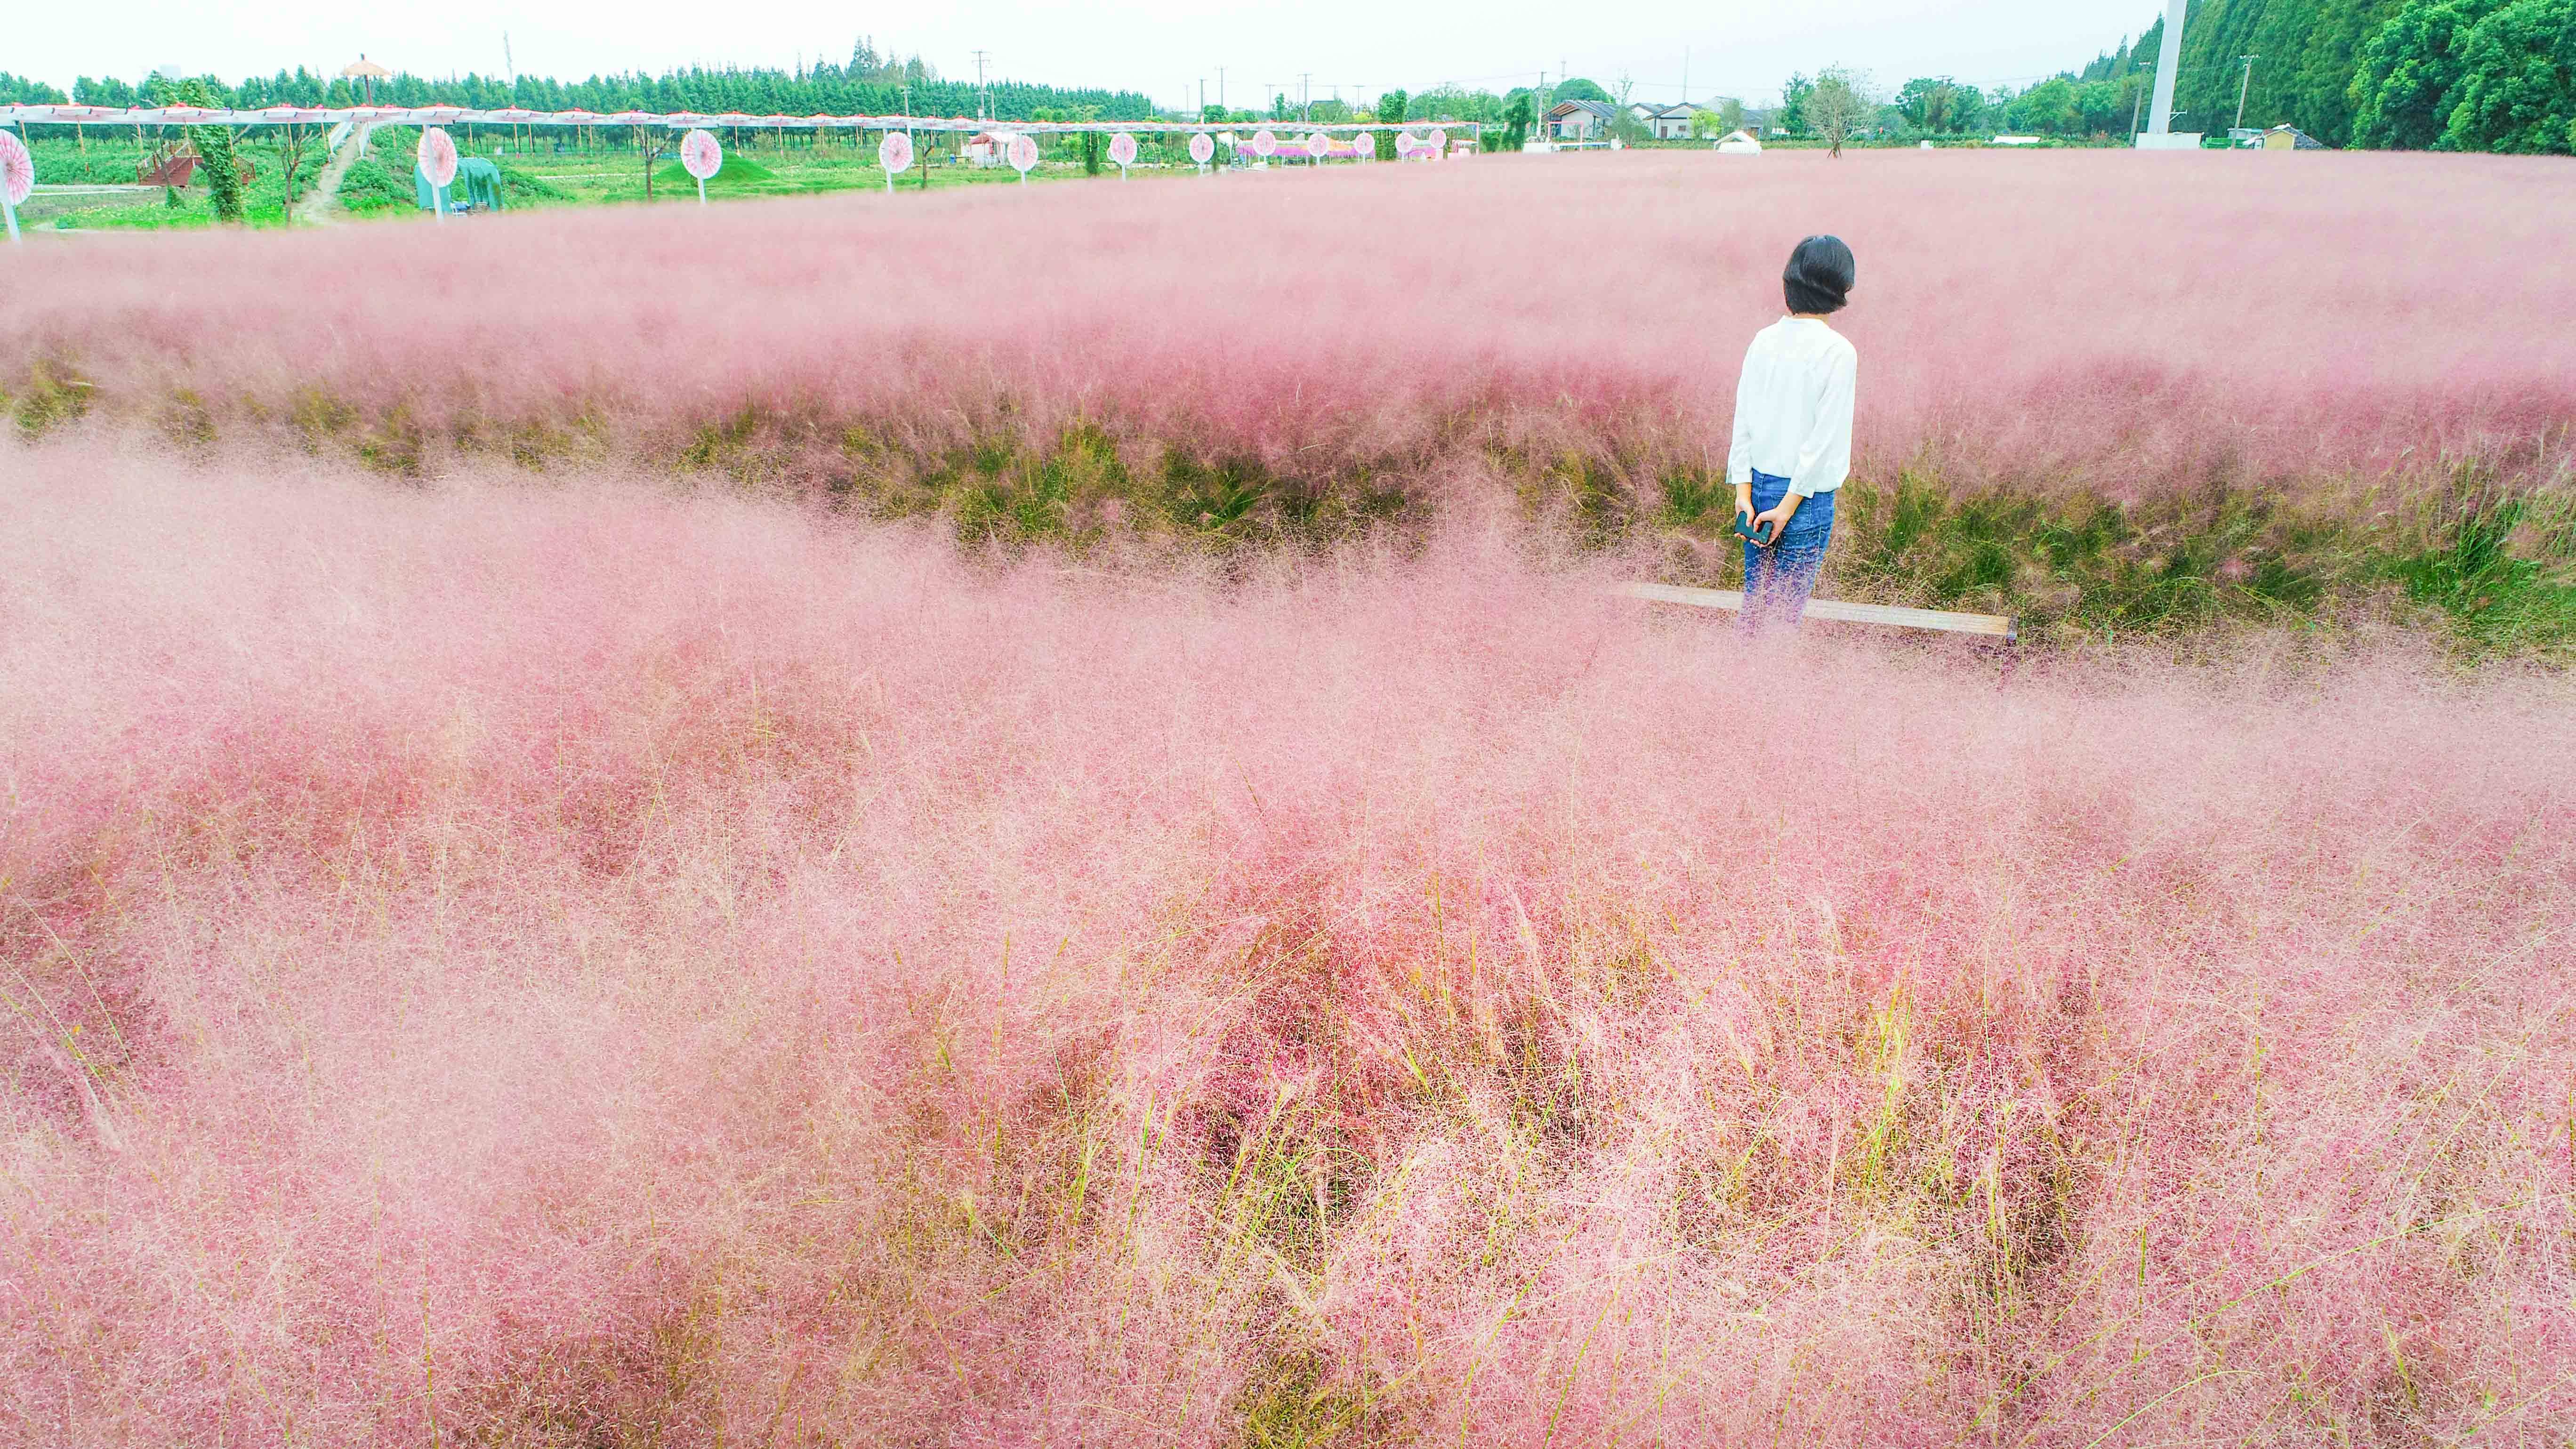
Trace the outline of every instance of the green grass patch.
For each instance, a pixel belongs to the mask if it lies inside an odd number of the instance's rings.
[[[2435,545],[2409,555],[2386,559],[2382,566],[2414,602],[2439,610],[2459,637],[2482,651],[2559,656],[2576,653],[2576,500],[2472,493],[2443,507]]]
[[[737,152],[727,152],[717,172],[706,181],[709,189],[778,181],[777,173]],[[694,187],[695,180],[680,163],[673,162],[656,173],[656,185],[686,189]]]
[[[378,155],[370,154],[354,159],[344,174],[337,196],[338,205],[346,211],[359,216],[403,209],[418,209],[418,202],[415,187],[407,169],[398,176]]]
[[[2576,497],[2562,484],[2512,489],[2478,466],[2362,487],[2324,478],[2250,487],[2215,479],[2132,502],[2044,485],[1960,490],[1926,464],[1843,487],[1822,597],[2018,616],[2025,642],[2094,645],[2248,626],[2309,630],[2377,620],[2435,632],[2467,655],[2576,661]],[[937,519],[972,550],[1090,550],[1133,543],[1214,551],[1321,548],[1357,538],[1417,539],[1434,518],[1445,454],[1340,460],[1307,471],[1241,453],[1196,451],[1087,420],[1033,436],[998,398],[983,429],[926,441],[903,416],[857,419],[813,409],[739,408],[639,460],[732,491],[808,501],[878,519]],[[1495,484],[1513,491],[1530,523],[1594,548],[1649,548],[1649,577],[1726,589],[1740,584],[1742,547],[1731,535],[1732,489],[1714,469],[1648,466],[1639,456],[1478,449]],[[398,478],[433,477],[459,456],[504,456],[533,471],[620,455],[612,428],[586,411],[558,417],[541,405],[424,422],[308,393],[273,401],[162,401],[140,416],[193,447],[263,430]],[[96,407],[68,364],[48,364],[0,382],[0,406],[26,436],[46,436]],[[354,167],[360,196],[382,175],[372,157]]]

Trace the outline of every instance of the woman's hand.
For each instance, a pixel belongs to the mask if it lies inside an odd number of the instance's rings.
[[[1784,496],[1778,505],[1755,516],[1752,526],[1756,532],[1762,532],[1765,524],[1769,524],[1768,543],[1775,545],[1803,501],[1800,496],[1793,493]]]

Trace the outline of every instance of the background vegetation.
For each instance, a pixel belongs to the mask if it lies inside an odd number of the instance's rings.
[[[974,116],[989,114],[1001,119],[1030,120],[1043,108],[1093,108],[1104,119],[1143,119],[1155,114],[1150,100],[1138,93],[996,81],[985,87],[944,78],[918,56],[902,59],[881,55],[863,38],[846,65],[823,61],[802,68],[682,69],[655,76],[616,74],[571,81],[532,76],[509,79],[476,74],[438,79],[403,73],[374,81],[372,93],[379,104],[414,106],[445,104],[480,109],[570,110],[775,114]],[[367,93],[359,83],[299,68],[229,84],[213,76],[193,78],[220,105],[249,109],[282,104],[341,107],[358,104]],[[169,82],[132,83],[109,77],[79,77],[67,97],[59,89],[0,73],[0,101],[79,103],[121,107],[151,104]]]

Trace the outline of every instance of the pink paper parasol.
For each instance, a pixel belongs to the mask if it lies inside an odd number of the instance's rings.
[[[443,190],[453,183],[458,168],[458,153],[451,137],[441,128],[431,127],[422,131],[416,154],[419,167],[434,188]]]
[[[693,128],[684,138],[680,146],[680,158],[685,169],[692,177],[702,182],[713,177],[722,165],[722,147],[709,131]]]
[[[0,131],[0,194],[12,208],[24,203],[32,192],[35,174],[32,155],[14,131]]]

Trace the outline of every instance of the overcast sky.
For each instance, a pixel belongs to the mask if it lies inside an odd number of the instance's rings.
[[[1635,0],[1602,9],[1526,0],[1431,4],[1412,0],[1311,0],[1256,5],[1207,0],[1117,0],[1085,5],[1013,3],[868,8],[818,0],[760,0],[739,6],[680,0],[473,0],[407,5],[370,0],[126,0],[104,5],[40,0],[17,6],[0,36],[0,69],[69,87],[78,74],[139,78],[164,64],[232,79],[302,65],[330,73],[363,51],[379,63],[420,73],[504,72],[504,32],[517,72],[571,78],[626,69],[656,71],[689,63],[792,66],[799,58],[847,60],[855,35],[872,34],[881,49],[920,54],[945,76],[972,79],[979,47],[997,78],[1142,90],[1164,106],[1194,100],[1202,76],[1214,101],[1221,65],[1229,104],[1262,106],[1270,84],[1294,89],[1307,72],[1318,96],[1426,88],[1444,81],[1497,90],[1566,68],[1611,86],[1623,70],[1635,80],[1635,99],[1682,99],[1686,53],[1690,97],[1772,98],[1787,74],[1838,63],[1868,69],[1889,86],[1917,74],[1947,74],[1981,84],[2021,82],[2081,63],[2146,26],[2160,11],[2158,0]]]

